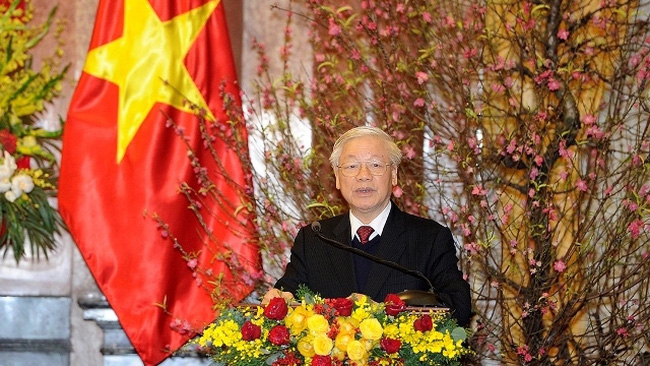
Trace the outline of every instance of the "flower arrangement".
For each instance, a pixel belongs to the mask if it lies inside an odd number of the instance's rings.
[[[53,130],[39,126],[38,115],[45,109],[45,105],[60,94],[61,82],[67,69],[56,71],[61,52],[57,49],[52,57],[44,60],[41,69],[37,71],[32,68],[33,59],[29,52],[49,33],[55,9],[51,11],[45,23],[34,27],[29,24],[33,17],[33,8],[29,1],[14,0],[10,2],[0,1],[0,57],[3,61],[0,68],[0,161],[0,246],[5,256],[10,248],[17,263],[26,256],[25,242],[29,241],[32,253],[38,258],[42,252],[47,258],[47,253],[55,247],[55,236],[64,225],[56,209],[50,205],[48,198],[56,193],[56,180],[54,176],[56,161],[53,151],[56,147],[55,141],[61,137],[61,129]]]
[[[352,298],[323,299],[317,294],[298,295],[303,298],[297,306],[289,306],[284,298],[274,298],[265,306],[243,306],[223,309],[220,315],[195,341],[218,364],[233,366],[260,365],[401,365],[460,365],[460,358],[470,352],[464,344],[467,334],[464,328],[459,327],[446,311],[431,309],[411,310],[397,295],[388,295],[383,303],[376,303],[364,295],[356,295]]]

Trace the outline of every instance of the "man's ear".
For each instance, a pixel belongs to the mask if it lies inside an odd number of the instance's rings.
[[[391,170],[391,175],[392,185],[395,186],[398,184],[397,175],[397,167],[395,166],[393,166]]]
[[[340,184],[339,177],[338,173],[335,173],[335,178],[336,188],[340,190]]]

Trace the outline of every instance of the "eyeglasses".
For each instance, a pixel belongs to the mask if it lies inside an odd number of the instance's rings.
[[[338,166],[338,168],[341,172],[343,176],[350,177],[354,177],[358,175],[361,171],[364,164],[372,176],[381,176],[385,174],[388,167],[393,164],[385,164],[377,162],[352,162],[354,163],[349,163]]]

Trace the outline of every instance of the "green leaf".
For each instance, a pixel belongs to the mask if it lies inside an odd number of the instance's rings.
[[[455,327],[451,332],[451,337],[455,340],[453,341],[465,340],[467,337],[467,333],[465,329],[461,327]]]

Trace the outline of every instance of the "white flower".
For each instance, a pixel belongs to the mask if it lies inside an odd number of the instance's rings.
[[[32,177],[28,175],[24,174],[18,174],[11,179],[11,189],[14,194],[18,197],[23,193],[30,193],[34,187],[34,183]]]
[[[6,151],[4,151],[4,159],[2,159],[2,164],[0,164],[0,180],[9,179],[14,173],[17,168],[14,157]]]
[[[5,192],[5,198],[10,202],[14,202],[17,198],[17,196],[10,190]]]
[[[0,193],[6,192],[6,191],[10,190],[12,185],[10,180],[7,178],[2,178],[4,179],[0,179]]]

